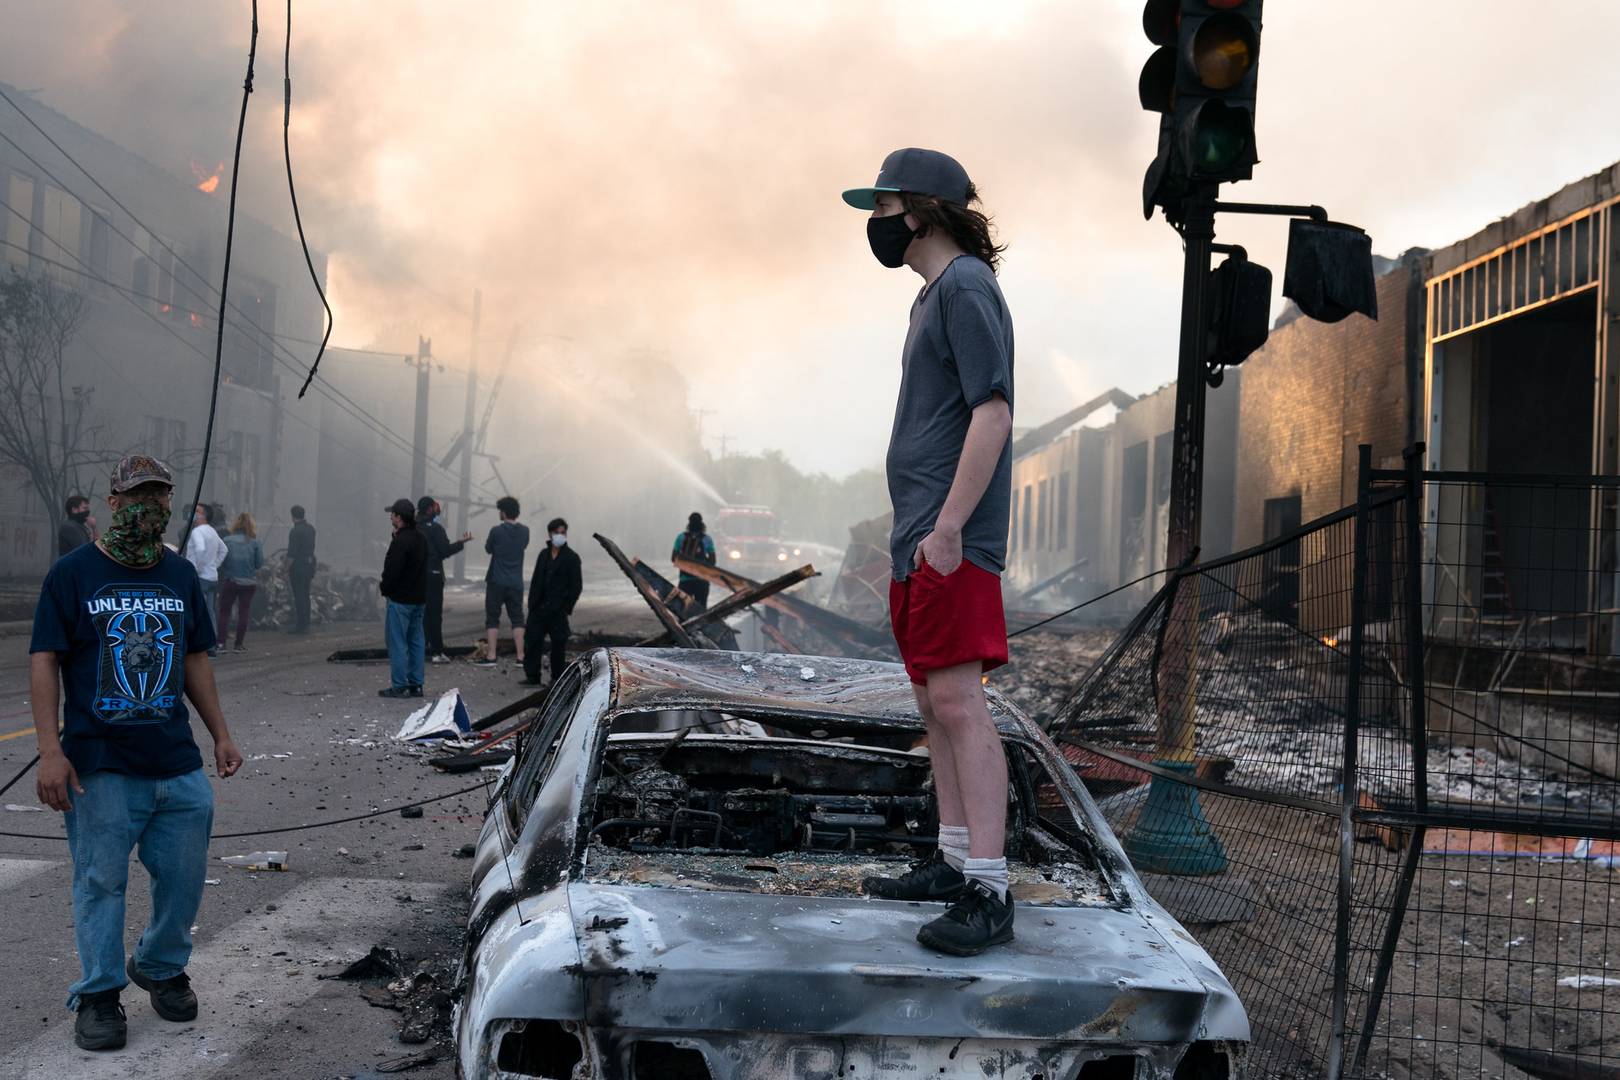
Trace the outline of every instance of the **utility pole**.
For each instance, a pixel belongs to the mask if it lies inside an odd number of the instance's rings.
[[[464,407],[464,422],[462,436],[462,450],[458,489],[457,536],[465,535],[469,525],[473,447],[473,428],[481,315],[481,290],[474,291],[467,385]],[[465,582],[465,552],[457,552],[454,564],[454,578],[457,583]]]
[[[429,376],[432,361],[431,340],[419,336],[418,352],[415,358],[406,357],[406,362],[414,365],[416,369],[416,400],[415,423],[412,463],[411,498],[415,499],[426,493],[426,478]]]

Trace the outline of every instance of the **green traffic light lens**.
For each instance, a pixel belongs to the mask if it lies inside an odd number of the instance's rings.
[[[1191,140],[1191,164],[1195,171],[1220,172],[1251,158],[1254,137],[1252,120],[1246,110],[1228,107],[1218,101],[1210,101],[1198,112]]]
[[[1243,81],[1254,67],[1258,44],[1251,25],[1242,17],[1227,13],[1210,17],[1198,27],[1191,44],[1193,68],[1200,83],[1211,90],[1229,90]]]

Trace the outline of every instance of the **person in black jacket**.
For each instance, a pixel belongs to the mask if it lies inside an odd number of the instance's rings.
[[[315,543],[316,531],[305,519],[305,509],[300,505],[293,505],[290,510],[293,523],[290,530],[287,549],[289,582],[293,596],[295,613],[295,626],[290,633],[307,634],[310,629],[310,586],[316,571]]]
[[[425,646],[427,655],[432,663],[449,663],[449,657],[445,654],[442,633],[442,620],[445,583],[444,564],[445,560],[461,552],[465,544],[473,539],[473,533],[467,532],[455,543],[450,542],[446,530],[439,520],[443,507],[432,497],[423,495],[417,502],[418,529],[422,532],[427,545],[426,594],[424,620]]]
[[[385,630],[390,663],[391,687],[379,691],[380,696],[389,698],[422,697],[424,682],[423,618],[426,594],[427,543],[421,532],[416,528],[415,507],[408,498],[401,498],[387,508],[394,530],[393,538],[386,553],[381,582],[381,591],[387,602]]]
[[[65,516],[59,527],[58,537],[59,557],[64,555],[94,540],[89,498],[76,494],[67,499],[64,506]]]
[[[565,649],[570,633],[568,618],[582,592],[581,558],[567,546],[568,523],[559,517],[548,523],[549,545],[537,558],[529,589],[527,629],[528,647],[524,662],[524,685],[540,685],[541,638],[549,635],[551,681],[559,679],[566,662]]]

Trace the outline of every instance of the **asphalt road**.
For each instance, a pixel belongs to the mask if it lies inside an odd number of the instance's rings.
[[[381,985],[325,979],[378,943],[396,948],[413,964],[459,957],[468,862],[453,853],[477,836],[487,800],[477,791],[429,806],[419,820],[390,813],[370,820],[255,839],[214,841],[210,859],[270,848],[289,851],[289,871],[250,873],[214,861],[197,924],[191,974],[201,1007],[197,1022],[174,1025],[158,1019],[138,988],[125,989],[130,1044],[121,1053],[89,1054],[74,1047],[65,991],[77,976],[65,842],[0,837],[0,973],[0,1078],[373,1077],[380,1063],[416,1051],[437,1052],[437,1061],[402,1074],[422,1079],[454,1076],[449,1045],[405,1046],[397,1040],[402,1014],[367,1004],[360,991]],[[442,775],[389,736],[418,703],[379,699],[375,691],[388,683],[385,664],[328,664],[333,649],[381,645],[381,623],[326,625],[307,638],[250,630],[247,651],[215,661],[224,710],[246,762],[238,775],[215,784],[217,833],[299,824],[359,814],[469,787],[490,774]],[[0,679],[11,691],[0,703],[0,784],[35,753],[27,695],[27,634],[0,636]],[[461,662],[427,668],[428,697],[456,686],[476,718],[524,692],[510,663],[486,670]],[[652,630],[654,623],[628,585],[610,573],[589,583],[574,629]],[[60,816],[8,807],[38,807],[31,775],[0,798],[0,831],[62,835]],[[446,639],[470,642],[482,627],[481,594],[471,590],[447,598]],[[131,949],[147,918],[146,872],[132,861],[126,926]],[[206,731],[196,725],[205,760],[212,760]]]

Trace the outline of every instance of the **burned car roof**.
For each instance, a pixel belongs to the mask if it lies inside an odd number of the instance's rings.
[[[901,664],[860,659],[741,653],[721,650],[617,649],[610,652],[614,670],[614,709],[620,712],[669,709],[714,708],[821,715],[834,722],[841,719],[910,727],[922,727],[913,690]],[[1016,713],[997,692],[987,691],[993,717],[1004,732],[1022,729]]]

